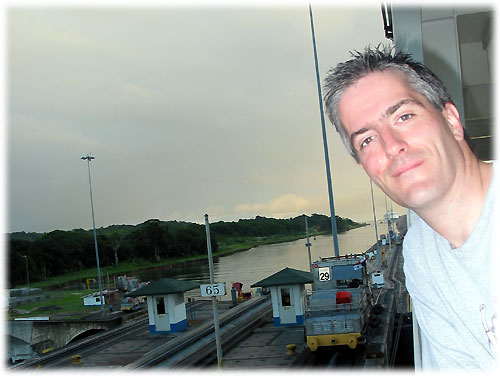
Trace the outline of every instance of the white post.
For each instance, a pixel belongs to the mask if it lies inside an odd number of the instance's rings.
[[[212,301],[214,320],[215,335],[216,339],[217,355],[218,364],[217,368],[218,370],[222,368],[222,351],[220,337],[219,328],[219,324],[217,306],[216,296],[211,296]],[[205,214],[205,220],[207,243],[208,256],[209,264],[210,278],[210,282],[212,285],[215,284],[214,277],[213,265],[212,254],[211,242],[209,224],[208,218],[208,214]]]

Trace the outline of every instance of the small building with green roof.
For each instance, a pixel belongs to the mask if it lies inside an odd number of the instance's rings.
[[[147,302],[150,332],[153,333],[168,333],[184,331],[187,327],[187,317],[184,296],[184,292],[200,287],[200,283],[192,281],[186,281],[169,278],[163,278],[152,282],[126,295],[132,297],[147,296]]]
[[[258,282],[251,285],[251,287],[255,287],[270,288],[273,312],[274,326],[283,326],[302,325],[304,321],[304,314],[305,310],[303,296],[306,284],[314,282],[312,273],[287,267],[276,273]]]

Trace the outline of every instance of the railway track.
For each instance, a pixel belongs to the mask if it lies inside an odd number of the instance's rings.
[[[151,347],[139,354],[133,347],[136,342],[147,341],[146,336],[150,338],[147,317],[143,317],[117,327],[68,345],[37,358],[13,366],[8,369],[27,369],[34,368],[53,369],[76,366],[72,363],[72,356],[78,354],[83,361],[79,368],[96,367],[100,366],[130,369],[147,368],[155,366],[166,367],[181,367],[210,362],[215,352],[215,340],[213,320],[197,325],[187,332],[180,333],[155,335],[153,341],[161,345],[148,345]],[[249,300],[219,315],[220,327],[223,332],[222,338],[225,343],[229,343],[247,330],[251,328],[271,310],[270,300],[268,296]],[[112,357],[119,360],[114,364],[108,357]],[[123,346],[127,341],[130,346]]]

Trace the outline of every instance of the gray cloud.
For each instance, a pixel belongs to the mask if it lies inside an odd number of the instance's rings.
[[[10,8],[7,13],[7,127],[8,231],[41,231],[90,227],[87,167],[80,157],[90,152],[97,157],[91,165],[97,227],[120,223],[136,224],[151,218],[184,220],[202,222],[205,212],[214,220],[230,220],[258,215],[290,216],[316,212],[329,214],[323,151],[309,20],[307,5],[291,7],[272,7],[54,8]],[[349,51],[369,44],[388,43],[384,36],[379,5],[347,8],[317,6],[314,11],[321,77],[332,66],[349,56]],[[369,181],[364,173],[348,156],[331,126],[327,123],[337,214],[357,220],[369,220],[371,216]],[[384,196],[377,195],[377,209],[381,216],[385,210]]]

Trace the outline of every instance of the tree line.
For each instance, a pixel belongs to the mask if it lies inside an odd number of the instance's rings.
[[[143,260],[158,262],[170,258],[180,258],[207,253],[206,233],[205,226],[193,223],[173,221],[161,221],[157,219],[151,219],[139,225],[114,225],[96,230],[100,267],[116,265],[124,261]],[[94,238],[92,230],[75,229],[70,231],[57,230],[46,233],[29,233],[21,232],[11,233],[7,235],[8,263],[8,287],[26,284],[26,261],[28,265],[30,282],[36,282],[67,273],[95,267],[96,263]],[[254,219],[241,219],[236,222],[216,222],[210,225],[211,247],[214,252],[218,249],[219,243],[229,239],[255,237],[265,237],[275,235],[295,235],[304,234],[305,228],[304,215],[295,218],[285,219],[266,218],[258,216]],[[307,219],[311,233],[331,233],[330,217],[314,214]],[[347,218],[336,217],[337,231],[342,232],[360,225]]]

